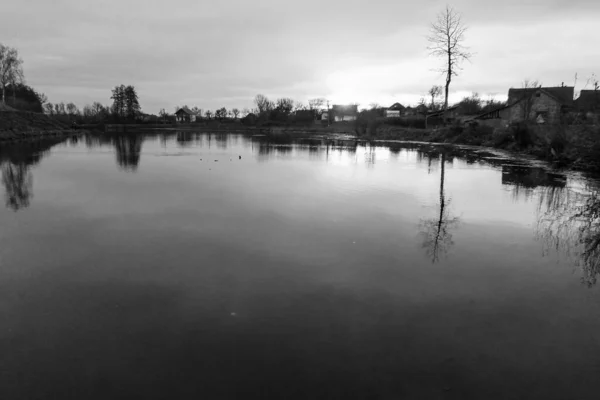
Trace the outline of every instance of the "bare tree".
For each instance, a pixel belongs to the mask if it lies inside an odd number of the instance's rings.
[[[104,106],[100,103],[98,102],[94,102],[91,107],[93,115],[97,116],[103,113],[105,110]]]
[[[78,115],[79,114],[79,110],[77,106],[75,104],[71,102],[66,105],[66,111],[69,116],[74,117]]]
[[[325,99],[321,98],[315,98],[313,99],[309,99],[308,101],[308,105],[310,110],[319,110],[325,103]]]
[[[307,110],[307,108],[305,104],[299,101],[295,101],[294,104],[293,110],[294,112],[303,110]]]
[[[428,93],[431,97],[431,110],[435,110],[435,103],[436,105],[435,99],[441,95],[443,90],[442,86],[437,85],[433,85],[435,86],[432,86],[428,92]]]
[[[0,44],[0,86],[2,90],[2,100],[3,104],[6,104],[5,99],[6,86],[10,84],[14,84],[23,80],[22,59],[19,58],[18,52],[16,49]]]
[[[66,113],[65,105],[64,102],[60,102],[62,103],[56,103],[54,104],[55,112],[56,115],[65,115]]]
[[[210,110],[206,110],[205,113],[206,118],[209,120],[210,120],[213,114]]]
[[[259,113],[267,112],[272,110],[274,107],[273,108],[273,104],[265,95],[259,94],[255,97],[254,101]]]
[[[292,111],[294,107],[294,100],[290,98],[278,98],[276,104],[276,109],[281,112],[287,115],[289,115]]]
[[[227,109],[224,107],[221,108],[216,110],[215,113],[215,118],[218,118],[220,121],[227,118]]]
[[[234,118],[237,119],[240,114],[240,110],[238,108],[234,108],[231,110],[231,114],[232,113]]]
[[[464,35],[467,30],[461,19],[461,15],[450,6],[446,6],[445,10],[438,14],[437,19],[430,27],[430,34],[427,39],[431,45],[428,48],[430,55],[443,58],[444,65],[439,71],[446,75],[444,110],[445,114],[448,107],[448,95],[452,77],[458,75],[457,71],[461,69],[460,66],[464,60],[470,60],[471,54],[463,44],[464,40]]]
[[[44,112],[48,115],[54,115],[54,105],[51,103],[47,103],[43,105],[44,109]]]
[[[48,101],[48,100],[47,96],[43,93],[39,93],[39,100],[41,105],[44,106]]]

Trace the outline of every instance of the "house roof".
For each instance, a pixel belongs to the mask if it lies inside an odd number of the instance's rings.
[[[491,110],[486,111],[469,119],[470,122],[470,120],[481,119],[486,116],[495,112],[514,106],[517,103],[513,103],[509,105],[509,104],[504,105]]]
[[[522,100],[527,97],[531,96],[538,91],[542,92],[555,99],[563,105],[571,106],[573,105],[574,87],[566,86],[562,86],[558,87],[550,87],[528,88],[510,88],[508,94],[508,103],[513,104]]]
[[[185,113],[189,115],[196,115],[196,113],[195,113],[189,109],[190,108],[183,106],[185,107],[181,107],[178,111],[177,109],[176,114],[180,113],[181,112]]]
[[[358,113],[358,106],[356,105],[333,105],[331,110],[335,113],[341,113],[347,115],[353,115]]]
[[[388,107],[388,110],[403,110],[406,108],[403,105],[397,102]]]
[[[580,95],[575,101],[575,105],[578,110],[587,111],[595,110],[600,108],[600,90],[595,90],[581,90]]]
[[[436,116],[445,114],[443,108],[442,110],[434,111],[427,113],[427,116]],[[459,105],[455,105],[447,108],[447,111],[453,111],[459,108]]]

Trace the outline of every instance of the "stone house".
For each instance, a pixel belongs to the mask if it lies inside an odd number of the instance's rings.
[[[509,122],[522,121],[535,121],[539,123],[559,123],[564,115],[573,108],[574,87],[563,86],[559,87],[549,87],[509,89],[507,105],[510,111],[508,118]]]
[[[469,120],[483,124],[493,126],[505,126],[510,123],[520,121],[534,121],[541,124],[548,123],[550,124],[559,123],[564,115],[574,107],[573,94],[574,96],[574,87],[560,86],[562,87],[514,88],[509,89],[507,104],[490,111],[487,111]]]
[[[197,114],[192,111],[187,107],[184,106],[175,112],[176,120],[178,122],[195,122],[197,117]]]

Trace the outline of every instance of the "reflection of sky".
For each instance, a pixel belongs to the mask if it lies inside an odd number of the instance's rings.
[[[233,199],[244,198],[269,207],[279,198],[285,197],[288,204],[294,204],[297,198],[313,198],[316,203],[322,198],[360,206],[364,202],[377,206],[394,216],[412,214],[405,212],[409,209],[418,214],[439,202],[439,186],[440,176],[439,157],[434,159],[430,169],[426,157],[419,162],[416,151],[402,150],[396,155],[384,147],[357,146],[355,151],[349,151],[339,146],[310,151],[308,146],[277,145],[267,153],[258,155],[260,145],[237,137],[229,137],[228,142],[218,141],[214,135],[195,135],[184,149],[175,139],[162,144],[159,140],[146,140],[143,144],[139,172],[131,175],[124,174],[112,167],[113,157],[104,147],[88,150],[80,143],[79,147],[59,148],[54,151],[61,154],[44,160],[44,167],[36,171],[36,202],[55,201],[59,206],[84,207],[85,213],[115,213],[138,212],[155,207],[182,207],[189,199],[183,194],[203,196],[218,190],[221,196]],[[445,165],[445,195],[451,199],[452,212],[471,222],[477,221],[511,223],[528,226],[532,222],[534,205],[514,201],[511,191],[501,185],[501,172],[496,168],[478,164],[468,165],[463,161],[457,159]],[[74,197],[61,195],[64,191],[73,190],[76,185],[78,189]],[[303,206],[303,211],[310,211],[316,204],[309,203]],[[94,177],[80,182],[79,176],[89,174]],[[161,191],[149,185],[153,182],[160,182]],[[141,201],[122,202],[126,198],[137,198]],[[283,185],[289,181],[294,185]]]
[[[374,157],[365,158],[370,149],[315,151],[298,147],[268,151],[239,136],[217,145],[214,136],[200,135],[183,149],[172,135],[165,143],[158,138],[146,138],[136,172],[120,169],[111,147],[58,146],[32,170],[34,196],[29,207],[18,212],[0,208],[0,323],[12,329],[0,332],[0,345],[7,376],[15,385],[43,375],[48,379],[28,390],[46,390],[65,376],[74,377],[68,385],[88,389],[90,371],[130,389],[132,373],[150,390],[181,388],[182,371],[193,371],[194,383],[199,369],[210,386],[215,379],[226,379],[220,390],[245,384],[254,389],[275,377],[298,390],[297,371],[311,371],[301,389],[322,387],[310,376],[340,374],[338,382],[360,388],[365,378],[377,389],[401,376],[413,376],[406,385],[414,390],[447,385],[467,391],[475,385],[490,386],[488,398],[527,397],[532,374],[556,393],[583,394],[595,386],[600,306],[599,291],[583,289],[569,264],[544,257],[529,225],[534,221],[536,202],[516,199],[503,187],[500,169],[456,161],[445,166],[445,194],[450,215],[460,219],[452,231],[454,246],[437,265],[426,257],[418,231],[419,221],[438,218],[440,167],[434,159],[430,173],[426,159],[418,163],[415,152],[402,150],[397,156],[382,148],[373,148]],[[158,384],[149,384],[166,366],[170,373]]]

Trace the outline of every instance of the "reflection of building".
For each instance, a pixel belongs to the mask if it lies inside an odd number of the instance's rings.
[[[358,105],[333,105],[331,111],[332,114],[336,122],[341,121],[352,121],[356,120],[358,112]]]
[[[197,114],[192,111],[187,107],[183,107],[178,110],[175,113],[176,118],[177,122],[195,122],[197,117]]]
[[[525,166],[506,166],[502,166],[502,185],[510,185],[527,188],[535,188],[539,186],[552,187],[565,187],[566,183],[566,177],[560,174],[548,172],[542,168]]]

